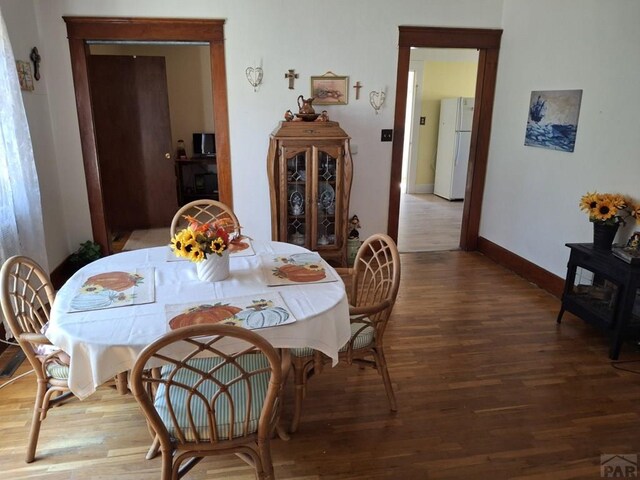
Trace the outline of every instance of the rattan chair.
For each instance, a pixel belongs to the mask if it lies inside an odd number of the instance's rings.
[[[384,335],[390,315],[396,299],[400,280],[400,257],[395,243],[388,235],[376,234],[365,240],[358,251],[353,268],[336,270],[346,278],[350,305],[351,338],[339,353],[339,361],[348,363],[374,367],[381,374],[391,410],[396,411],[397,407],[384,353]],[[323,363],[329,362],[329,358],[320,353],[309,348],[291,349],[292,363],[295,380],[295,406],[290,431],[295,432],[298,428],[307,381],[314,373],[318,373]]]
[[[235,237],[240,236],[240,225],[238,220],[232,209],[225,204],[215,200],[201,199],[189,203],[180,208],[173,217],[170,232],[172,238],[179,230],[186,228],[189,222],[183,217],[190,216],[203,223],[217,221],[221,222],[229,234]]]
[[[145,348],[139,355],[131,374],[132,390],[144,413],[162,453],[162,480],[180,478],[205,456],[234,453],[254,467],[259,479],[274,479],[270,445],[270,440],[276,429],[282,403],[283,384],[291,361],[286,350],[282,358],[269,342],[255,333],[239,327],[220,325],[197,325],[172,331]],[[223,353],[222,344],[238,353],[231,354]]]
[[[41,424],[50,408],[63,402],[73,395],[68,389],[69,358],[67,354],[53,347],[42,331],[49,319],[50,309],[54,299],[54,290],[47,276],[41,267],[32,259],[22,256],[14,256],[7,260],[0,271],[0,297],[3,313],[12,333],[24,352],[35,373],[37,381],[36,396],[26,458],[27,464],[34,460]]]

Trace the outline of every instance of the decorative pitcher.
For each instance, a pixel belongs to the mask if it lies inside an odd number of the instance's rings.
[[[301,95],[297,98],[297,102],[299,107],[299,113],[302,114],[315,114],[315,111],[312,105],[313,99],[314,98],[303,99],[305,98]]]

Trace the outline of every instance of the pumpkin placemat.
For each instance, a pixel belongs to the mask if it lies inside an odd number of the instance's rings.
[[[71,300],[69,306],[68,312],[76,312],[150,303],[155,301],[154,267],[148,268],[139,268],[128,271],[116,271],[93,274],[87,274],[76,294]]]
[[[166,305],[165,310],[170,329],[175,329],[187,326],[203,324],[218,324],[238,326],[249,329],[263,328],[292,323],[297,320],[290,311],[279,293],[274,292],[231,298],[209,303],[199,303]]]
[[[261,255],[261,262],[263,275],[268,286],[295,285],[313,283],[321,283],[337,281],[337,278],[326,262],[317,253],[298,253],[285,256],[269,255]]]
[[[229,246],[230,256],[252,256],[256,254],[251,241],[247,236],[241,236],[240,238],[231,242]]]

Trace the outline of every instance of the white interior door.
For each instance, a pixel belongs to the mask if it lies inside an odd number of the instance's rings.
[[[420,130],[420,125],[419,120],[422,110],[422,85],[424,61],[410,61],[405,124],[405,136],[403,148],[403,158],[402,189],[407,193],[420,193],[416,191],[416,182],[418,159],[418,150]]]
[[[452,178],[451,195],[451,199],[464,199],[466,186],[466,181],[470,148],[470,144],[471,132],[457,132],[456,137],[457,145]]]

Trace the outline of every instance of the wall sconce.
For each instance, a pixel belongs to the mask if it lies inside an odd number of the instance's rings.
[[[262,83],[263,75],[263,68],[255,66],[257,67],[248,67],[245,71],[246,76],[248,81],[253,87],[255,92],[257,92],[257,87]]]
[[[375,111],[376,115],[377,115],[380,109],[385,101],[386,95],[383,88],[379,91],[371,91],[369,95],[369,100],[371,105]]]

